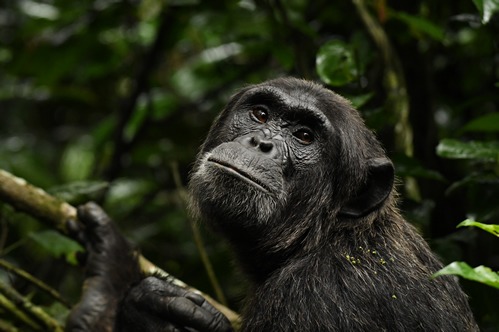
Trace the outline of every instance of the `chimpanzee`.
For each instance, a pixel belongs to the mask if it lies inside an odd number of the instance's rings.
[[[358,113],[347,100],[315,83],[293,78],[280,78],[244,88],[235,95],[215,121],[200,151],[190,177],[189,189],[191,198],[190,209],[194,215],[227,239],[251,284],[242,314],[242,331],[479,331],[465,297],[454,277],[446,276],[432,279],[431,275],[442,267],[418,232],[402,218],[397,208],[393,166],[372,132],[367,129]],[[185,291],[160,278],[141,276],[131,250],[102,210],[95,205],[89,204],[79,209],[80,219],[87,224],[86,237],[89,248],[86,289],[82,301],[69,318],[68,330],[97,331],[95,323],[112,320],[116,309],[115,327],[116,331],[227,331],[231,329],[226,319],[200,296]]]

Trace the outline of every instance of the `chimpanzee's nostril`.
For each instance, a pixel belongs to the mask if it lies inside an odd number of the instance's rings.
[[[250,145],[253,147],[259,148],[261,152],[267,153],[271,151],[273,147],[273,143],[270,141],[262,138],[258,136],[252,136],[250,140]]]
[[[261,151],[266,153],[271,151],[273,147],[273,143],[270,141],[261,141],[260,144],[260,149]]]

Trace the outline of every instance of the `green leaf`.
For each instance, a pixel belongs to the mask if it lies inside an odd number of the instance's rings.
[[[346,96],[351,102],[353,107],[357,109],[358,109],[367,103],[374,95],[374,93],[372,92],[366,94],[351,96]]]
[[[396,175],[402,178],[407,177],[412,177],[429,179],[439,181],[445,182],[446,181],[442,174],[434,170],[428,169],[424,167],[417,159],[409,157],[404,154],[400,154],[393,157],[393,160],[395,164]]]
[[[358,75],[357,67],[354,58],[353,53],[350,48],[349,45],[339,40],[333,40],[322,45],[318,52],[316,60],[316,70],[321,79],[326,83],[332,86],[342,86],[354,80]]]
[[[483,0],[472,0],[475,5],[477,8],[481,16],[483,16]]]
[[[473,120],[464,126],[462,130],[464,131],[487,132],[499,132],[499,113],[491,113],[478,118]]]
[[[77,242],[70,239],[53,230],[46,230],[39,232],[29,234],[29,238],[39,245],[51,255],[57,258],[64,256],[68,262],[73,264],[76,263],[74,255],[77,252],[81,252],[85,250]]]
[[[446,195],[450,195],[457,190],[469,186],[477,184],[486,184],[492,186],[499,186],[499,179],[495,173],[491,173],[475,172],[477,173],[472,173],[459,180],[454,182],[451,186],[446,189]]]
[[[402,12],[390,12],[391,16],[407,24],[413,30],[421,32],[438,41],[442,41],[444,38],[444,31],[442,28],[428,20],[419,16],[410,15],[406,13]]]
[[[487,24],[490,20],[494,14],[495,12],[499,12],[499,0],[473,0],[473,2],[477,8],[482,18],[482,22],[483,24]]]
[[[78,181],[87,179],[92,172],[95,160],[92,141],[89,136],[84,136],[84,137],[67,146],[62,156],[61,163],[61,175],[66,182]]]
[[[487,285],[499,289],[499,274],[493,271],[489,268],[484,266],[479,266],[474,269],[464,262],[453,262],[440,270],[433,275],[433,277],[437,277],[443,275],[457,275],[469,280],[476,281]]]
[[[115,217],[121,213],[126,214],[126,211],[130,211],[137,207],[138,205],[143,204],[143,198],[157,185],[153,182],[142,180],[121,178],[113,182],[106,196],[106,206],[109,210],[113,210]]]
[[[491,161],[496,161],[499,157],[499,142],[489,142],[477,141],[463,142],[452,139],[443,139],[436,148],[437,155],[444,158],[455,159],[477,159]]]
[[[128,123],[124,131],[124,136],[127,141],[132,141],[139,130],[146,120],[149,115],[149,110],[151,106],[147,105],[148,102],[145,97],[141,97],[138,101],[138,105],[134,111],[129,122]]]
[[[104,181],[78,181],[51,188],[47,191],[62,200],[67,202],[73,205],[77,205],[82,204],[88,201],[95,200],[99,200],[106,192],[109,187],[109,183]]]
[[[477,227],[494,235],[498,237],[499,237],[499,225],[491,224],[486,224],[480,223],[470,219],[467,219],[456,226],[458,227],[462,227],[466,226]]]

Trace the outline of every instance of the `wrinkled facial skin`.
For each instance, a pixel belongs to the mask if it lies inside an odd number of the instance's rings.
[[[329,121],[315,105],[319,102],[314,96],[300,91],[285,91],[277,87],[263,85],[247,89],[235,96],[216,122],[203,147],[191,177],[190,186],[192,201],[192,210],[216,227],[246,229],[254,229],[278,219],[286,205],[292,190],[289,186],[298,187],[303,191],[307,191],[308,183],[300,181],[304,174],[310,172],[319,162],[322,141],[327,141],[332,130]]]

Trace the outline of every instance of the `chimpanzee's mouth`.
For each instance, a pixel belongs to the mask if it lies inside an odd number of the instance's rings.
[[[271,192],[270,188],[264,183],[260,180],[251,174],[243,170],[242,170],[231,164],[213,157],[211,157],[206,160],[213,163],[227,171],[231,174],[247,182],[261,190],[267,193]]]

